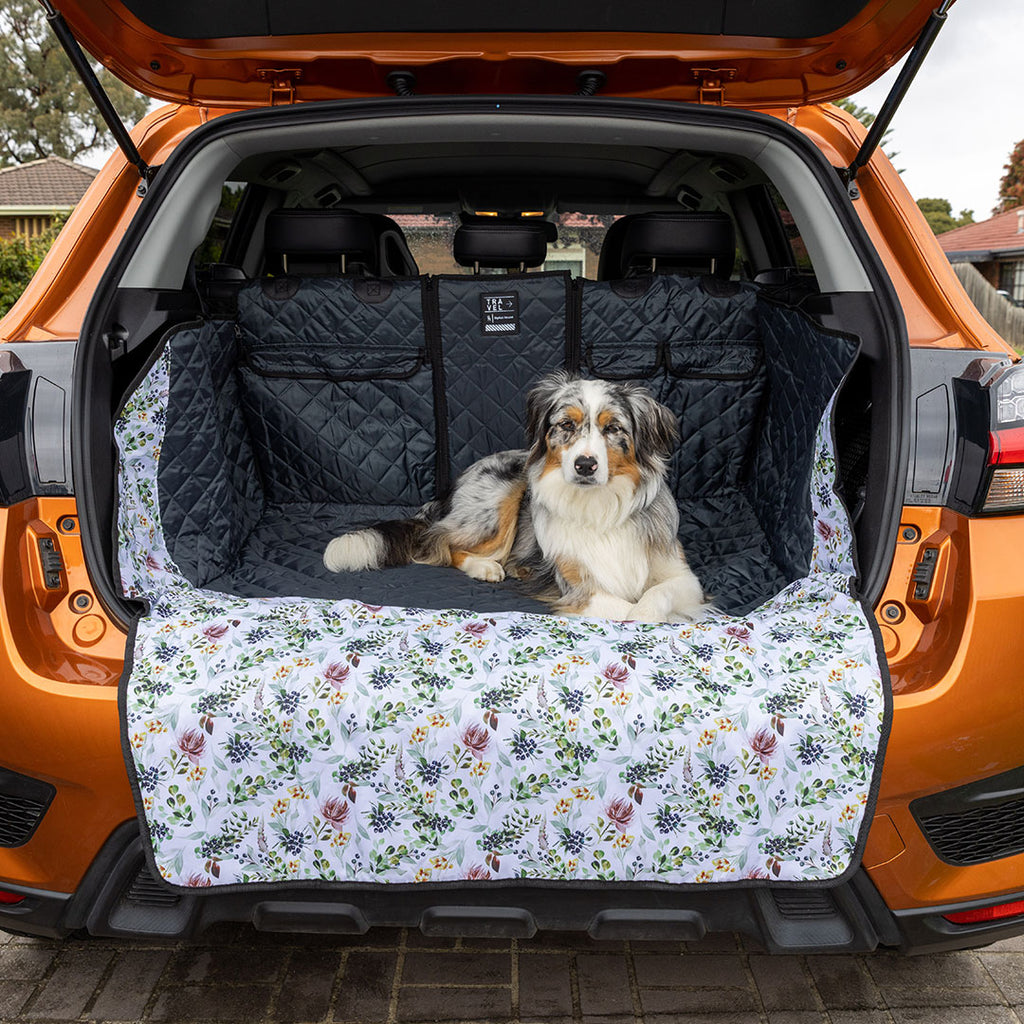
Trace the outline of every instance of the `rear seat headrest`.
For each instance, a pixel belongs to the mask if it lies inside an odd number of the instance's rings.
[[[377,257],[377,236],[370,219],[354,211],[289,209],[274,211],[267,216],[265,231],[265,248],[269,270],[293,274],[376,273]]]
[[[599,259],[598,278],[602,280],[620,279],[637,272],[676,272],[713,274],[718,277],[729,278],[735,259],[735,230],[731,219],[727,214],[719,212],[651,212],[626,216],[615,222],[607,231]]]
[[[543,263],[546,257],[548,243],[557,240],[557,228],[552,222],[540,220],[464,216],[453,240],[453,254],[456,262],[465,267],[503,269],[536,267]]]

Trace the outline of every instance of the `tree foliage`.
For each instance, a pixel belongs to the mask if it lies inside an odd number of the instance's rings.
[[[28,240],[20,238],[0,239],[0,316],[5,315],[21,294],[35,273],[56,237],[66,218],[62,216],[57,218],[48,230],[34,239]]]
[[[1004,175],[1000,183],[999,192],[999,203],[993,210],[993,214],[1002,213],[1019,206],[1024,205],[1024,140],[1020,140],[1015,146],[1010,155],[1008,163],[1004,165]]]
[[[38,0],[0,0],[0,39],[4,47],[0,62],[0,164],[6,165],[44,158],[52,154],[72,160],[96,148],[109,145],[112,137],[47,22]],[[133,91],[101,67],[97,75],[121,117],[130,125],[139,120],[147,110],[148,100]]]
[[[933,231],[936,235],[974,222],[973,210],[961,210],[958,217],[953,216],[950,201],[942,198],[921,198],[916,202]]]
[[[866,128],[870,128],[876,118],[875,114],[863,106],[856,104],[849,98],[844,98],[835,101],[835,105],[849,113],[863,124]],[[888,128],[883,134],[881,141],[881,148],[891,162],[898,156],[898,151],[892,151],[884,147],[891,141],[892,128]],[[898,173],[903,173],[901,168]]]

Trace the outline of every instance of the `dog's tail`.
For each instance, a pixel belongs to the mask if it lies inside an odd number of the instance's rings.
[[[429,522],[419,518],[403,520],[387,521],[336,537],[329,542],[324,553],[323,560],[325,567],[332,572],[356,571],[406,565],[414,561],[422,546]]]
[[[450,551],[444,540],[444,530],[434,528],[444,516],[447,507],[445,502],[434,500],[422,506],[415,515],[408,519],[385,521],[336,537],[328,543],[323,557],[324,567],[333,572],[368,570],[407,565],[414,562],[435,565],[451,565]]]

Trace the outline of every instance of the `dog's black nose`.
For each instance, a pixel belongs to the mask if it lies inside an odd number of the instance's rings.
[[[591,456],[580,456],[576,458],[574,465],[576,473],[583,477],[587,477],[591,476],[596,472],[597,466],[597,459]]]

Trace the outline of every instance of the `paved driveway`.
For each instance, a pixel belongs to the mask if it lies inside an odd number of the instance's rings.
[[[915,1021],[938,1024],[1017,1024],[1024,1021],[1024,937],[978,951],[906,959],[887,953],[864,956],[765,956],[731,935],[713,936],[699,945],[656,943],[598,943],[574,936],[550,935],[528,941],[434,940],[413,932],[379,929],[357,939],[264,935],[244,926],[216,927],[195,942],[167,944],[73,939],[55,943],[0,934],[0,1021],[308,1022],[487,1021],[606,1024],[683,1021],[719,1024],[875,1024]]]

